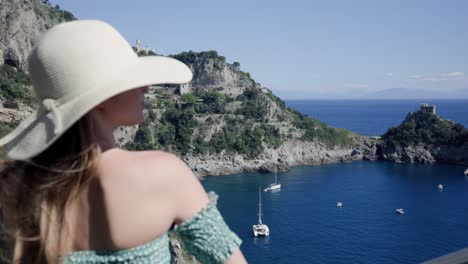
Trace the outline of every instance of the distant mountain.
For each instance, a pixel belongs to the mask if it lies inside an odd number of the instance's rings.
[[[361,97],[363,99],[450,99],[454,98],[457,99],[464,98],[468,98],[468,89],[448,89],[439,91],[427,90],[423,89],[405,88],[392,88],[366,94]]]

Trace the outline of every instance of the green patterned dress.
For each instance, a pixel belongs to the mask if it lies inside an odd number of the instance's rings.
[[[236,234],[231,231],[224,221],[216,206],[216,202],[210,202],[205,208],[196,214],[190,219],[175,227],[172,232],[177,232],[182,241],[192,255],[193,255],[202,263],[223,263],[240,245],[242,241]],[[76,251],[69,254],[64,258],[64,264],[90,263],[101,264],[110,264],[125,263],[129,264],[156,263],[171,263],[172,259],[169,242],[168,233],[165,234],[143,245],[130,249],[115,251],[108,250],[104,251]]]

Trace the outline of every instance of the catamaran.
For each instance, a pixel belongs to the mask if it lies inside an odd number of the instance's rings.
[[[268,187],[264,189],[265,192],[269,191],[278,190],[281,188],[281,184],[277,182],[277,171],[275,166],[275,183],[269,185]]]
[[[257,225],[253,225],[253,232],[254,236],[262,235],[263,236],[269,236],[269,227],[266,225],[262,223],[262,217],[261,219],[262,214],[261,209],[261,190],[259,186],[259,212],[258,214],[259,218],[259,222]]]

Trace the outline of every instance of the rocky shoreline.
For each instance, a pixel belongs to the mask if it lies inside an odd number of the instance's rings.
[[[245,172],[273,172],[275,168],[279,171],[287,171],[291,167],[309,165],[316,165],[355,161],[360,160],[383,160],[400,163],[446,164],[463,165],[468,167],[468,141],[461,146],[445,145],[438,146],[428,145],[413,146],[402,148],[389,148],[385,146],[381,140],[362,137],[356,139],[355,145],[348,147],[342,147],[328,148],[320,142],[306,142],[297,140],[284,142],[278,149],[266,149],[257,159],[247,159],[240,155],[229,155],[223,152],[219,154],[200,156],[189,155],[182,158],[198,177],[227,175]]]
[[[265,172],[272,172],[275,168],[280,171],[287,171],[291,166],[316,165],[343,162],[349,162],[357,160],[377,160],[378,141],[362,137],[364,138],[357,138],[354,146],[329,148],[319,142],[309,142],[296,140],[284,142],[278,149],[265,148],[265,151],[258,157],[254,159],[247,159],[240,155],[229,155],[223,152],[219,154],[200,156],[189,155],[182,158],[197,176],[201,177],[206,176],[217,176],[226,175],[244,172],[252,172],[256,171]]]
[[[402,163],[416,163],[433,164],[438,163],[462,165],[468,166],[468,142],[466,142],[460,146],[446,145],[425,145],[411,146],[403,148],[390,148],[382,147],[380,159],[385,160]]]

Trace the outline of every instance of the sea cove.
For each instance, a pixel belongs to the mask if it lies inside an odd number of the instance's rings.
[[[463,176],[463,166],[442,165],[402,164],[377,161],[357,161],[348,163],[296,167],[287,172],[279,173],[278,178],[282,185],[281,192],[263,193],[263,220],[270,228],[270,237],[253,237],[251,227],[257,222],[258,186],[265,186],[275,180],[272,173],[244,173],[221,177],[206,177],[203,181],[204,188],[219,193],[218,206],[229,225],[244,240],[242,249],[250,263],[416,263],[434,258],[468,246],[468,197],[468,177]],[[394,210],[401,207],[405,209],[406,215],[397,215]],[[437,189],[437,184],[444,184],[443,192]],[[342,209],[335,206],[339,200],[343,202]]]

